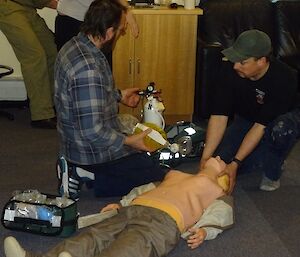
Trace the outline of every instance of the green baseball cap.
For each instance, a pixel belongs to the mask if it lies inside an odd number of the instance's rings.
[[[251,30],[247,30],[240,34],[234,43],[233,46],[223,50],[222,53],[228,60],[234,63],[242,61],[247,59],[251,57],[261,57],[269,55],[272,49],[270,37],[265,33],[255,29]]]

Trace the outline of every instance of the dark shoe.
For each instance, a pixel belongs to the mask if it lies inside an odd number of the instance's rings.
[[[61,196],[65,196],[73,199],[74,200],[78,200],[82,184],[84,183],[93,182],[95,178],[94,174],[90,172],[79,167],[77,167],[73,165],[68,165],[68,163],[64,157],[60,156],[57,161],[57,174],[59,181],[59,192]]]
[[[55,116],[54,118],[39,120],[31,121],[31,125],[33,128],[50,129],[56,129],[56,123],[57,125],[56,118]]]
[[[62,196],[68,197],[73,199],[74,200],[78,200],[82,183],[80,179],[76,175],[76,167],[70,167],[67,162],[65,158],[62,155],[57,161],[57,174],[59,181],[59,194]]]

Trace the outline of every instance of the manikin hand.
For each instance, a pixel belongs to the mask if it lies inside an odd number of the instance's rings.
[[[191,249],[195,249],[196,248],[203,243],[205,239],[207,234],[205,229],[201,228],[190,228],[188,231],[192,234],[188,237],[187,241],[188,245]]]
[[[153,152],[154,150],[148,147],[144,144],[144,137],[146,137],[151,131],[151,129],[148,129],[140,133],[134,135],[128,136],[125,139],[124,144],[128,145],[138,150],[140,150],[148,152]]]
[[[102,208],[100,212],[102,213],[107,211],[116,210],[120,209],[121,207],[121,205],[117,203],[111,203],[113,204],[109,204]]]
[[[219,175],[219,177],[225,174],[228,174],[229,178],[229,188],[227,193],[230,194],[231,194],[234,188],[236,182],[236,178],[238,166],[235,162],[230,162],[226,167]]]
[[[121,96],[122,94],[121,103],[129,107],[136,107],[138,104],[140,100],[140,95],[139,97],[138,92],[141,90],[138,88],[126,88],[128,89],[121,90]]]

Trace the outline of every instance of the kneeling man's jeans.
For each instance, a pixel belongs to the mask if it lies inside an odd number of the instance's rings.
[[[283,163],[292,147],[300,136],[300,107],[294,110],[278,117],[265,128],[265,133],[260,143],[255,149],[243,162],[239,172],[248,172],[255,169],[261,169],[268,178],[272,180],[278,180],[281,175]],[[222,141],[215,153],[216,157],[218,154],[227,164],[233,156],[234,157],[240,146],[244,137],[254,123],[250,122],[237,115],[231,125],[227,128]]]

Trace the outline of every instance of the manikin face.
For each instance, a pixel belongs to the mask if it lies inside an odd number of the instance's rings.
[[[265,56],[259,59],[252,57],[242,61],[234,63],[233,69],[237,72],[240,77],[245,78],[252,80],[255,80],[261,78],[264,73],[264,72],[268,65],[266,62]]]
[[[207,160],[204,166],[204,168],[208,167],[212,167],[216,169],[219,172],[223,171],[225,169],[226,165],[226,163],[222,160],[221,160],[220,156],[216,156],[218,157],[212,157]]]

